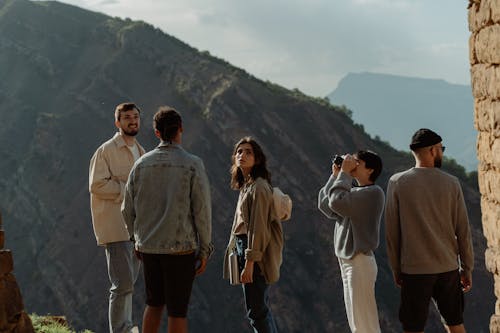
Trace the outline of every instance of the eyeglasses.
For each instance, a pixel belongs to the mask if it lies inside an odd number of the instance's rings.
[[[440,147],[442,152],[444,153],[446,148],[445,146],[442,146]],[[437,146],[431,146],[430,150],[431,148],[431,150]]]

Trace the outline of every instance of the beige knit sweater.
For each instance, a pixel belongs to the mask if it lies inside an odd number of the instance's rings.
[[[446,173],[437,168],[412,168],[407,171],[395,174],[389,180],[385,213],[387,252],[392,270],[397,273],[418,274],[430,274],[441,273],[454,270],[460,267],[470,276],[474,263],[471,235],[466,208],[460,184],[457,178]]]

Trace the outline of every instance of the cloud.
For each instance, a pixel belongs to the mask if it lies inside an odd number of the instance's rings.
[[[98,5],[114,5],[119,4],[119,1],[115,0],[103,0],[98,3]]]
[[[457,51],[462,52],[467,51],[467,45],[464,45],[456,43],[437,43],[439,44],[434,44],[429,46],[428,49],[432,54],[437,55],[452,55],[456,53]]]
[[[417,1],[407,0],[352,0],[352,4],[353,3],[357,5],[364,5],[385,6],[389,6],[397,8],[408,8],[418,3]]]
[[[372,71],[384,71],[395,74],[423,76],[434,73],[436,68],[442,68],[442,78],[461,83],[468,81],[467,46],[468,36],[465,5],[456,0],[313,0],[306,1],[278,0],[271,1],[261,0],[245,1],[223,0],[187,0],[179,1],[143,0],[139,3],[135,0],[73,0],[65,1],[96,11],[101,11],[113,16],[128,17],[145,21],[201,50],[208,50],[212,54],[225,59],[262,79],[267,79],[290,88],[299,88],[305,92],[316,96],[325,95],[335,88],[337,81],[349,72]]]

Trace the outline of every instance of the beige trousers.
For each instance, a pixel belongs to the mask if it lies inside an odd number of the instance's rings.
[[[375,283],[378,270],[374,255],[372,254],[367,255],[359,253],[351,259],[345,259],[339,258],[339,261],[344,289],[344,301],[350,329],[352,333],[381,333],[380,329],[377,306],[375,296]]]

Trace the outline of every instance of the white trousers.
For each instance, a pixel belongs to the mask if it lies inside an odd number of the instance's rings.
[[[381,333],[379,322],[378,311],[375,296],[375,285],[378,269],[374,255],[358,254],[351,259],[345,259],[339,258],[339,261],[344,289],[344,301],[350,329],[352,333]]]

